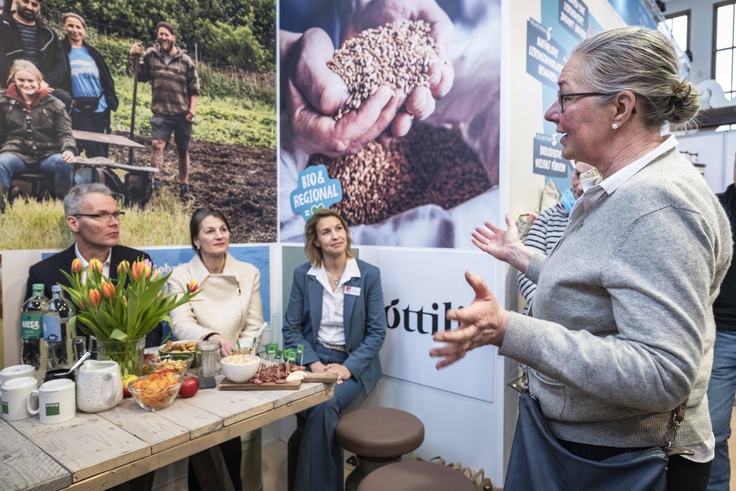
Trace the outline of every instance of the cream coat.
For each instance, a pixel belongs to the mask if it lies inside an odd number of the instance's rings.
[[[241,347],[250,348],[253,338],[263,324],[262,303],[260,292],[260,271],[249,263],[239,261],[227,254],[225,266],[222,274],[210,274],[198,254],[188,263],[177,266],[173,271],[168,282],[169,292],[184,291],[191,280],[197,280],[201,291],[192,302],[182,305],[172,311],[172,333],[178,339],[200,339],[209,334],[216,333],[233,343],[239,338]]]

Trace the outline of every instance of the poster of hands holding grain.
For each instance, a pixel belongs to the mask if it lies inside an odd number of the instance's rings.
[[[355,2],[282,0],[279,5],[281,91],[280,96],[279,220],[281,242],[302,242],[304,221],[320,207],[331,207],[348,219],[356,244],[425,247],[471,248],[470,233],[481,222],[495,217],[498,209],[501,28],[500,0],[481,2],[418,0],[374,0],[354,6]]]

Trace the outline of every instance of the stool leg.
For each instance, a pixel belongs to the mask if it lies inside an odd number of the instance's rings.
[[[363,457],[357,456],[358,463],[356,468],[351,472],[346,481],[345,486],[345,491],[358,491],[361,482],[368,474],[381,467],[401,461],[401,456],[389,458],[377,459],[370,459]]]

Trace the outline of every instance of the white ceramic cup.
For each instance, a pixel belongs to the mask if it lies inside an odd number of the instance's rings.
[[[38,390],[31,391],[31,396],[26,399],[27,409],[31,415],[39,414],[40,423],[49,424],[59,423],[70,420],[75,416],[76,410],[75,384],[72,380],[66,379],[56,379],[43,383]],[[37,399],[37,404],[34,409],[33,399]]]
[[[123,397],[121,374],[117,362],[111,361],[92,361],[88,360],[79,368],[76,379],[77,388],[76,395],[77,409],[84,412],[91,413],[99,412],[114,408],[122,401]]]
[[[0,372],[0,386],[7,381],[15,378],[26,377],[36,377],[36,371],[34,366],[28,365],[15,365],[4,368]]]
[[[27,408],[27,402],[32,392],[38,388],[38,382],[35,377],[21,377],[6,381],[0,389],[2,393],[2,416],[4,420],[9,421],[21,420],[31,417],[31,415]]]

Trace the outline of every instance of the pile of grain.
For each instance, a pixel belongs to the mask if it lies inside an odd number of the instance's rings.
[[[393,89],[400,88],[408,95],[418,86],[429,86],[428,70],[431,64],[438,60],[439,49],[433,39],[429,36],[430,26],[423,21],[398,21],[381,27],[366,30],[354,38],[346,40],[335,52],[334,56],[328,63],[328,67],[342,78],[348,87],[350,94],[344,109],[340,109],[334,116],[337,121],[354,109],[358,109],[363,101],[376,92],[381,85],[387,85]]]
[[[325,164],[330,177],[339,179],[343,189],[343,200],[331,207],[343,215],[351,225],[378,223],[394,215],[425,204],[436,204],[446,209],[452,208],[490,189],[491,185],[487,174],[476,154],[464,141],[459,131],[416,123],[406,137],[394,139],[387,146],[372,142],[357,154],[335,159],[317,153],[310,157],[309,165]]]

